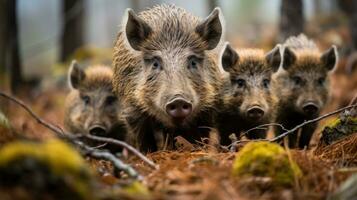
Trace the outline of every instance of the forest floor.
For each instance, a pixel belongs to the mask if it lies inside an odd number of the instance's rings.
[[[293,160],[297,163],[303,174],[292,186],[286,187],[276,186],[266,179],[260,177],[256,179],[248,178],[239,178],[232,175],[232,165],[236,156],[236,153],[219,150],[212,145],[194,149],[190,145],[176,151],[160,151],[146,155],[158,165],[159,169],[154,170],[139,159],[132,156],[127,157],[123,160],[130,164],[144,177],[143,183],[151,192],[147,199],[268,199],[324,199],[328,197],[349,177],[357,171],[357,149],[349,145],[357,146],[357,132],[347,139],[340,145],[329,148],[338,148],[328,155],[328,148],[321,152],[316,151],[321,131],[325,125],[331,122],[336,116],[320,121],[319,127],[314,136],[311,147],[306,150],[289,150]],[[50,122],[62,126],[65,90],[51,90],[40,93],[34,97],[19,95],[38,115]],[[8,103],[7,111],[11,123],[17,133],[22,133],[28,138],[43,139],[53,137],[51,132],[39,124],[19,107],[12,103]],[[344,75],[338,74],[333,77],[334,88],[339,88],[332,92],[332,99],[325,111],[325,113],[347,105],[351,98],[340,94],[347,94],[354,83],[350,78]],[[88,160],[97,175],[98,181],[109,187],[121,185],[124,179],[118,179],[111,174],[112,166],[105,161]],[[140,199],[144,198],[141,194],[137,196],[123,194],[127,199]],[[347,157],[334,155],[340,152],[347,152],[354,148]],[[357,74],[351,77],[357,79]]]

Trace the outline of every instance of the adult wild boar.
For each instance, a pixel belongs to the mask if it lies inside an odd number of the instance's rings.
[[[220,74],[217,64],[217,55],[214,51],[217,47],[222,37],[223,31],[223,23],[220,9],[216,8],[207,18],[203,20],[174,5],[160,5],[142,12],[137,15],[130,9],[126,11],[122,29],[119,33],[114,48],[114,76],[113,83],[116,94],[124,100],[126,109],[126,119],[129,131],[137,147],[143,152],[156,151],[162,143],[162,138],[169,137],[169,143],[172,143],[174,137],[180,135],[190,141],[200,140],[207,132],[199,130],[199,126],[211,126],[212,114],[217,97],[217,93],[220,83]]]

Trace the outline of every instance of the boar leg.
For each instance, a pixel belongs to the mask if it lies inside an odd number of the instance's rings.
[[[315,123],[311,124],[309,124],[303,127],[300,135],[299,144],[299,148],[303,149],[304,147],[308,148],[310,141],[315,130],[317,126],[317,124]]]
[[[220,126],[218,129],[220,140],[220,144],[226,146],[230,145],[232,142],[230,138],[228,137],[235,132],[235,131],[234,131],[230,128],[226,126]],[[235,134],[239,140],[239,134],[237,134],[235,133]]]
[[[257,130],[253,130],[248,133],[246,134],[248,135],[246,135],[248,139],[265,139],[267,135],[267,130],[259,129],[255,129]]]
[[[136,117],[130,116],[132,117],[127,117],[128,129],[131,134],[133,134],[133,137],[135,145],[140,151],[145,153],[157,151],[157,146],[154,134],[154,129],[152,125],[151,119],[142,115],[133,115]]]
[[[296,147],[298,131],[296,131],[294,132],[289,134],[288,137],[288,144],[289,148],[294,148]],[[285,131],[279,127],[276,127],[275,130],[275,136],[278,136],[284,133]],[[284,128],[291,129],[289,125],[289,127],[285,125],[283,123],[279,123],[279,124],[283,124]],[[283,143],[282,144],[283,146]]]

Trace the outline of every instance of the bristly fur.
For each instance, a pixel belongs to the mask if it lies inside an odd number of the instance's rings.
[[[265,58],[265,54],[263,50],[259,49],[238,49],[237,52],[239,56],[239,60],[235,67],[232,68],[234,71],[231,75],[234,75],[235,72],[238,73],[247,73],[248,70],[251,74],[260,73],[268,71],[270,72],[272,69],[269,67],[267,62]]]
[[[281,71],[273,78],[273,84],[276,85],[275,89],[279,99],[276,122],[282,124],[285,128],[290,129],[307,120],[318,116],[328,100],[329,92],[329,75],[333,68],[332,64],[336,65],[338,57],[336,47],[332,45],[333,51],[333,60],[329,59],[327,65],[322,58],[323,55],[329,55],[321,52],[313,41],[308,39],[305,35],[302,34],[297,37],[289,37],[284,44],[284,61],[285,59],[285,51],[289,52],[287,58],[289,64],[284,63]],[[289,146],[303,148],[309,145],[310,140],[313,133],[316,128],[317,124],[312,124],[303,128],[299,140],[297,132],[289,135]],[[316,107],[318,112],[313,114],[306,114],[302,108],[309,103],[313,103]],[[278,135],[283,131],[276,128],[276,134]],[[290,62],[289,58],[293,58],[294,61]],[[335,64],[331,62],[335,60]]]
[[[81,89],[88,90],[94,90],[100,88],[105,88],[107,89],[112,88],[113,71],[110,67],[106,66],[96,65],[98,66],[92,66],[87,68],[85,71],[86,78],[84,80],[80,85]]]
[[[298,50],[306,50],[317,51],[319,52],[318,48],[315,43],[311,40],[308,39],[305,34],[301,34],[298,36],[292,36],[290,37],[285,41],[284,46],[289,47],[294,50],[300,51]]]
[[[113,84],[114,90],[118,97],[123,99],[126,109],[130,110],[127,118],[133,118],[127,120],[136,126],[133,131],[140,132],[146,126],[148,121],[155,121],[149,123],[158,123],[158,126],[173,129],[177,127],[172,121],[165,111],[164,106],[167,104],[161,103],[165,99],[171,98],[168,89],[170,86],[172,94],[174,91],[190,93],[193,107],[192,113],[184,120],[184,128],[189,127],[196,123],[198,116],[203,117],[202,112],[208,112],[213,109],[217,99],[218,90],[220,86],[220,74],[217,64],[218,55],[211,51],[206,51],[209,45],[196,31],[197,27],[203,20],[191,14],[183,9],[173,5],[159,5],[139,13],[137,16],[147,24],[152,30],[147,38],[135,48],[131,46],[126,33],[126,27],[129,17],[125,17],[122,29],[118,34],[114,49],[114,57],[113,61],[114,73]],[[168,62],[163,68],[162,73],[152,73],[151,69],[147,67],[143,61],[146,55],[157,55]],[[196,74],[187,71],[187,56],[194,54],[203,59],[203,68],[198,69]],[[150,144],[149,138],[148,141],[142,141]]]
[[[321,71],[323,66],[321,66],[320,55],[321,57],[321,52],[313,41],[307,38],[304,34],[300,34],[299,36],[292,36],[288,38],[284,44],[283,43],[284,48],[288,47],[289,48],[294,52],[297,58],[297,61],[295,65],[297,67],[295,67],[290,70],[307,71]],[[315,66],[316,67],[311,67],[311,66]]]
[[[221,90],[220,97],[220,105],[216,122],[221,136],[220,140],[222,145],[226,145],[230,144],[229,135],[235,133],[238,138],[242,131],[246,131],[261,124],[265,124],[271,122],[275,115],[275,110],[277,99],[275,95],[271,90],[272,85],[268,88],[263,88],[263,80],[270,80],[273,73],[275,73],[272,66],[268,62],[266,55],[262,49],[242,49],[236,51],[238,56],[238,61],[231,67],[227,68],[229,75],[224,80],[224,84]],[[254,106],[259,106],[264,112],[264,116],[258,120],[252,120],[247,116],[246,111]],[[265,138],[266,134],[266,130],[258,130],[248,133],[247,137],[251,139]],[[245,81],[245,86],[241,88],[238,87],[234,81],[241,79]]]
[[[90,66],[83,71],[84,77],[78,84],[76,88],[71,87],[71,82],[70,84],[70,91],[66,98],[64,109],[65,110],[64,121],[65,128],[71,133],[76,134],[89,134],[91,127],[98,125],[105,128],[106,132],[105,135],[100,136],[114,138],[120,140],[126,140],[126,130],[125,125],[120,113],[121,109],[120,102],[118,99],[112,99],[116,97],[114,96],[112,83],[113,73],[112,69],[107,66],[97,65],[95,66]],[[105,148],[116,153],[122,149],[114,145],[104,145]],[[84,140],[84,142],[94,146],[98,146],[103,144]],[[82,96],[87,96],[89,99],[89,103],[85,103]],[[71,73],[73,69],[71,67],[68,79],[71,81]],[[109,104],[107,98],[111,99]]]
[[[138,14],[148,24],[155,30],[161,30],[159,31],[154,31],[153,34],[144,45],[147,51],[154,51],[164,49],[173,49],[178,55],[183,48],[188,47],[192,49],[192,51],[198,51],[204,49],[206,45],[204,42],[200,41],[199,37],[194,30],[199,23],[201,19],[187,12],[183,9],[172,5],[159,5]],[[140,91],[135,91],[140,80],[139,76],[142,70],[142,64],[138,52],[134,51],[128,47],[125,36],[121,30],[118,35],[114,50],[114,76],[113,83],[115,92],[129,102],[139,107],[144,111],[150,112],[149,108],[143,101],[146,99],[138,98],[138,96],[143,96]],[[204,105],[209,107],[213,106],[219,85],[219,70],[215,67],[210,67],[206,82],[202,83],[204,87],[203,90],[207,92],[207,97],[204,101]],[[212,66],[217,66],[216,62],[217,56],[209,52],[204,52],[212,59],[208,59]],[[155,113],[150,114],[155,115]]]

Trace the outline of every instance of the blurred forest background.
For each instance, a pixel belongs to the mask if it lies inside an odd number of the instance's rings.
[[[349,56],[357,46],[357,17],[357,2],[352,0],[214,0],[156,0],[152,1],[140,0],[35,0],[0,0],[0,88],[16,93],[22,88],[46,88],[56,86],[65,87],[65,75],[70,61],[75,58],[79,61],[110,64],[113,43],[120,26],[123,14],[126,8],[130,7],[139,12],[144,9],[161,3],[176,4],[201,17],[207,16],[214,7],[218,6],[222,8],[227,26],[227,39],[237,47],[259,47],[268,49],[290,36],[304,32],[317,41],[320,46],[324,48],[335,43],[339,48],[341,56]]]

